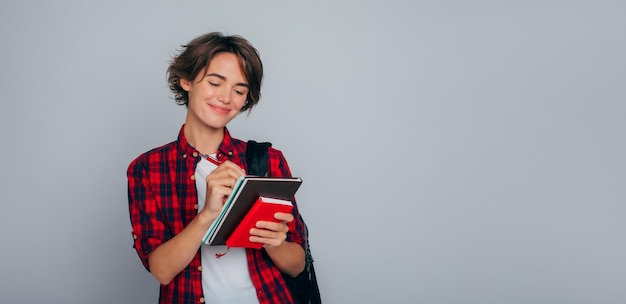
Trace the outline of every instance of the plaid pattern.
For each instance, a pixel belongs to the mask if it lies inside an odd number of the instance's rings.
[[[183,126],[176,141],[149,151],[137,157],[129,166],[127,174],[128,182],[129,211],[135,248],[145,268],[149,271],[148,254],[153,250],[183,230],[197,214],[197,192],[193,178],[195,168],[200,159],[199,152],[189,145],[184,135]],[[246,249],[249,270],[260,303],[289,303],[294,302],[280,273],[264,250]],[[203,303],[200,264],[201,266],[200,249],[189,265],[168,285],[161,285],[159,303]],[[246,169],[245,156],[246,142],[231,137],[225,128],[225,135],[216,155],[221,162],[228,159]],[[270,176],[285,177],[291,176],[289,167],[281,151],[269,148],[269,172]],[[295,220],[289,224],[288,240],[305,246],[304,224],[294,200],[293,212]]]

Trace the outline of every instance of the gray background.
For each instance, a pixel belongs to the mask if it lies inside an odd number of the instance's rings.
[[[127,207],[125,171],[129,162],[142,152],[175,139],[186,111],[172,102],[164,77],[169,58],[181,44],[209,30],[244,35],[259,49],[267,71],[260,107],[230,123],[232,134],[243,139],[269,140],[285,153],[294,174],[305,179],[297,200],[311,231],[311,240],[324,301],[330,303],[626,303],[626,244],[624,240],[626,203],[625,85],[626,64],[625,5],[620,1],[306,1],[234,1],[3,1],[0,5],[0,140],[2,147],[0,162],[0,303],[156,303],[158,283],[143,269],[132,247]]]

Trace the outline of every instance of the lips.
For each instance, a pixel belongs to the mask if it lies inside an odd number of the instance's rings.
[[[224,114],[225,115],[229,113],[230,113],[230,108],[213,105],[209,104],[210,107],[216,112],[220,114]]]

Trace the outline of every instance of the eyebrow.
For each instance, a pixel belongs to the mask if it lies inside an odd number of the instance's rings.
[[[219,78],[224,81],[227,79],[225,76],[215,73],[208,73],[210,74],[206,74],[205,77],[211,76]],[[250,86],[246,83],[237,83],[236,86],[243,86],[247,88]]]

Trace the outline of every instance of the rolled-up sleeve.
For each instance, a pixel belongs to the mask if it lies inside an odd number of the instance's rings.
[[[165,240],[169,239],[168,232],[164,223],[162,214],[160,210],[158,201],[153,191],[150,182],[150,177],[147,168],[147,160],[140,156],[131,163],[127,171],[128,183],[128,191],[129,211],[132,230],[132,235],[134,242],[134,247],[145,268],[149,271],[148,254],[162,244]]]

